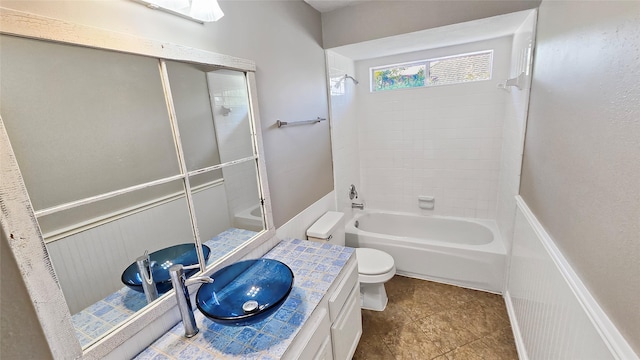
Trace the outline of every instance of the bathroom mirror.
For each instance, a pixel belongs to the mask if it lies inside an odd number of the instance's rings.
[[[120,277],[124,270],[141,255],[183,243],[195,243],[202,271],[206,266],[201,244],[205,242],[211,251],[207,264],[212,266],[240,250],[249,252],[247,245],[266,229],[265,204],[258,168],[264,169],[259,156],[246,70],[255,66],[240,59],[163,45],[160,50],[140,48],[141,55],[129,49],[125,52],[15,36],[20,32],[0,35],[2,69],[0,76],[1,125],[5,128],[41,234],[41,238],[61,289],[80,346],[86,348],[148,307],[145,295],[125,287]],[[153,316],[145,314],[140,321],[150,322]],[[164,60],[162,51],[169,51],[167,57],[181,60]],[[25,283],[32,277],[43,274],[25,274]],[[118,340],[113,337],[108,342],[112,348]]]

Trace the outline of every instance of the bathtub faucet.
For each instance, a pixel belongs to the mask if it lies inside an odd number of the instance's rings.
[[[352,203],[351,206],[352,208],[357,209],[363,210],[364,208],[364,203]]]

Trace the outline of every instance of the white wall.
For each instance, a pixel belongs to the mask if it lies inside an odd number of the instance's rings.
[[[511,55],[511,68],[508,78],[518,77],[522,73],[526,73],[521,90],[515,87],[508,87],[508,99],[505,103],[505,115],[503,127],[503,141],[501,157],[496,220],[501,233],[502,239],[509,254],[512,241],[514,220],[516,208],[515,196],[519,194],[523,147],[524,147],[524,134],[526,127],[528,103],[529,99],[531,75],[531,65],[536,16],[536,12],[532,11],[526,20],[514,34]]]
[[[499,39],[356,62],[356,76],[361,82],[357,95],[357,111],[361,167],[362,192],[369,208],[382,209],[428,215],[458,216],[495,219],[501,153],[504,106],[508,94],[497,89],[497,84],[508,76],[511,47],[511,37],[504,37]],[[372,93],[368,89],[370,67],[490,49],[494,50],[493,78],[489,81]],[[435,210],[422,210],[418,208],[417,195],[435,196]]]
[[[349,185],[354,184],[358,191],[362,190],[360,178],[360,164],[358,134],[358,126],[355,97],[356,89],[366,88],[367,84],[363,81],[357,85],[350,79],[341,80],[345,74],[355,76],[355,65],[353,60],[331,51],[326,51],[328,72],[330,79],[330,88],[331,129],[332,141],[333,165],[337,210],[347,213],[347,218],[351,218],[351,201],[348,196]],[[363,199],[353,199],[353,202],[359,202]]]
[[[630,343],[636,352],[640,354],[640,242],[637,237],[640,232],[640,120],[640,65],[640,2],[636,1],[544,1],[539,10],[535,57],[522,173],[521,192],[522,196],[603,309]]]

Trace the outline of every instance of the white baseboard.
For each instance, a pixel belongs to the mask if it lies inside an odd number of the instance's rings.
[[[519,360],[529,360],[520,330],[515,312],[511,298],[509,292],[505,291],[503,295],[507,311],[510,321],[517,351]]]

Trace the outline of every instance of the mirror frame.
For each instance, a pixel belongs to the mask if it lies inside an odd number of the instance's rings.
[[[0,214],[0,224],[15,258],[51,352],[54,358],[103,358],[154,323],[155,335],[146,335],[154,339],[176,323],[175,296],[163,296],[116,327],[102,338],[83,350],[75,334],[70,313],[47,251],[41,232],[4,125],[0,118],[0,174],[3,180],[0,184],[0,197],[3,203]],[[260,250],[260,246],[275,237],[275,232],[264,156],[255,77],[256,66],[253,61],[203,50],[143,38],[73,23],[0,7],[0,33],[10,35],[145,56],[157,59],[172,60],[216,66],[232,70],[242,71],[246,74],[249,97],[249,105],[252,118],[252,142],[255,147],[258,163],[259,191],[264,202],[263,214],[266,228],[256,236],[206,269],[201,275],[210,275],[216,270]]]

